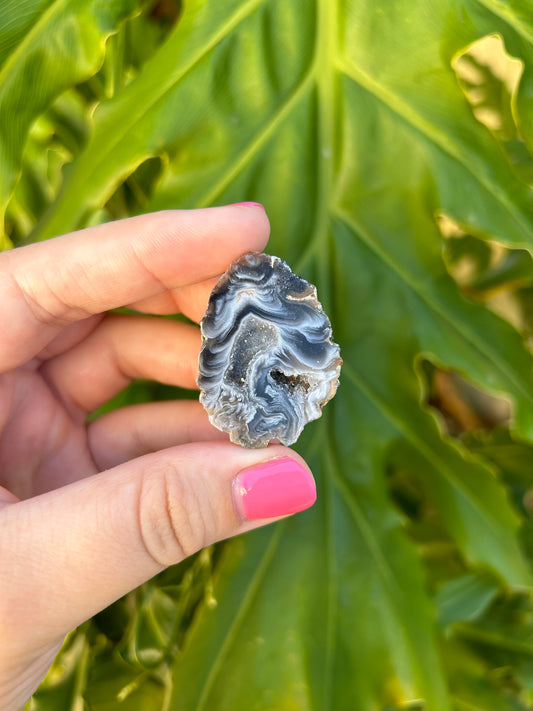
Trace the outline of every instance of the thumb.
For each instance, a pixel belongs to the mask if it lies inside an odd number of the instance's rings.
[[[169,565],[176,563],[205,546],[311,506],[316,498],[314,481],[303,460],[290,450],[276,444],[265,450],[245,450],[226,441],[183,445],[148,455],[32,499],[7,505],[0,512],[0,638],[13,644],[19,652],[29,651],[19,646],[26,644],[33,649],[57,640],[80,623]]]

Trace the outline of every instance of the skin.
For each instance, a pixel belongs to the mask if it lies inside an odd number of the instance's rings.
[[[297,454],[277,444],[265,450],[243,450],[210,425],[198,402],[147,403],[114,411],[86,425],[87,415],[136,378],[147,378],[178,386],[196,387],[199,328],[153,316],[181,312],[196,322],[202,317],[217,277],[231,261],[248,251],[265,249],[269,233],[268,218],[260,205],[237,205],[199,210],[160,212],[111,223],[0,254],[0,625],[0,708],[6,711],[20,710],[39,684],[58,651],[66,633],[147,579],[206,545],[272,521],[245,521],[231,492],[236,473],[276,457],[291,457],[306,466]],[[128,316],[107,313],[124,305],[140,313]]]

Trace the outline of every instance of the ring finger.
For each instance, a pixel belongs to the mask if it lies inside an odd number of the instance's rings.
[[[140,456],[174,446],[196,441],[228,440],[228,435],[220,431],[210,424],[206,412],[198,401],[182,400],[140,404],[125,407],[101,416],[88,425],[88,440],[93,460],[100,471],[108,469]]]

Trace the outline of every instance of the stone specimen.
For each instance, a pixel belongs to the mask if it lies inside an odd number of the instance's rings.
[[[333,342],[330,322],[317,299],[316,288],[292,272],[288,265],[278,257],[257,253],[249,253],[232,263],[212,292],[206,313],[201,323],[202,345],[199,360],[199,374],[200,400],[206,409],[213,425],[229,434],[232,441],[246,447],[265,447],[273,438],[288,446],[296,441],[306,423],[321,416],[321,407],[335,395],[342,362],[338,345]]]

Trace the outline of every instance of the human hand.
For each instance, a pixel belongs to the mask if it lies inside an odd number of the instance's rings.
[[[153,314],[183,313],[197,322],[203,315],[212,286],[231,260],[250,250],[263,250],[268,238],[268,220],[261,206],[240,205],[200,210],[155,213],[96,227],[0,254],[0,708],[6,711],[20,710],[43,678],[67,632],[158,572],[209,544],[311,506],[315,498],[314,482],[302,460],[292,451],[275,444],[264,450],[246,450],[230,443],[225,435],[212,427],[198,402],[161,402],[132,406],[106,414],[86,425],[86,416],[138,377],[190,388],[195,387],[200,337],[197,327],[153,316],[108,314],[107,310],[122,306]]]

